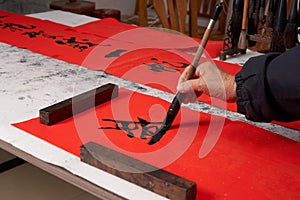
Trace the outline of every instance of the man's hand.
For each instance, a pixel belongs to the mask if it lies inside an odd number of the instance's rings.
[[[225,72],[221,69],[213,62],[208,61],[199,65],[196,70],[193,78],[189,80],[186,80],[187,73],[190,67],[193,66],[188,66],[184,71],[180,77],[177,88],[178,92],[182,93],[186,93],[186,97],[183,103],[187,103],[196,101],[198,96],[199,96],[203,93],[210,96],[215,97],[228,102],[234,102],[236,99],[236,85],[234,76]]]

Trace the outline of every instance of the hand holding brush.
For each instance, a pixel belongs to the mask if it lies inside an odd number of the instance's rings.
[[[186,78],[190,80],[193,76],[198,65],[200,59],[203,53],[211,33],[220,14],[223,8],[223,1],[220,1],[220,3],[216,5],[213,15],[210,20],[200,44],[198,48],[195,56],[192,63],[191,62],[191,67],[189,67]],[[160,140],[161,138],[166,132],[169,129],[178,113],[181,106],[182,101],[186,98],[184,93],[177,93],[172,102],[168,110],[167,115],[160,129],[159,129],[148,143],[149,144],[154,144]]]

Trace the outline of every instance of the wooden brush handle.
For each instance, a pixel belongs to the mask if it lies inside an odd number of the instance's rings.
[[[170,106],[168,110],[167,115],[161,128],[156,132],[154,137],[150,140],[148,144],[153,144],[160,140],[161,136],[162,137],[172,124],[179,111],[181,104],[185,97],[185,93],[177,93]],[[190,68],[187,75],[187,79],[191,79],[198,65],[199,60],[203,53],[211,32],[213,28],[218,17],[222,10],[223,1],[220,2],[220,3],[216,5],[213,15],[206,30],[201,42],[199,46],[196,54],[192,63],[192,67],[190,67]]]
[[[247,25],[246,22],[247,24],[247,18],[248,10],[249,0],[245,0],[244,3],[243,14],[242,25],[242,29],[245,30]]]
[[[198,48],[195,56],[191,64],[192,66],[188,72],[187,75],[187,80],[191,79],[194,74],[196,69],[198,66],[199,61],[201,57],[202,56],[212,31],[219,16],[223,8],[223,3],[222,1],[218,4],[217,4],[212,15],[208,25],[205,31],[204,35]]]

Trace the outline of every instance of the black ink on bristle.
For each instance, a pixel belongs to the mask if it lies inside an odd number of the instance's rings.
[[[150,145],[152,145],[160,141],[160,140],[164,135],[168,129],[169,128],[164,126],[153,136],[152,136],[151,140],[147,143]]]
[[[172,102],[168,110],[167,115],[160,129],[154,134],[152,138],[149,142],[150,145],[154,144],[159,141],[168,130],[171,126],[179,111],[182,103],[185,97],[185,94],[183,93],[177,93]]]
[[[149,125],[151,122],[149,122],[139,117],[137,117],[142,127]]]

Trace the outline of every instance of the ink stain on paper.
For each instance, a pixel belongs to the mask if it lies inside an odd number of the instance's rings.
[[[149,59],[152,61],[148,63],[142,63],[145,65],[151,68],[149,69],[155,72],[177,72],[181,70],[182,69],[186,68],[188,65],[188,64],[183,62],[179,62],[175,64],[173,64],[167,61],[160,61],[156,58],[152,57],[154,58]]]
[[[128,51],[123,49],[122,49],[118,49],[114,51],[109,53],[106,55],[105,54],[105,58],[118,57],[122,56],[121,55],[121,53],[126,52]]]

